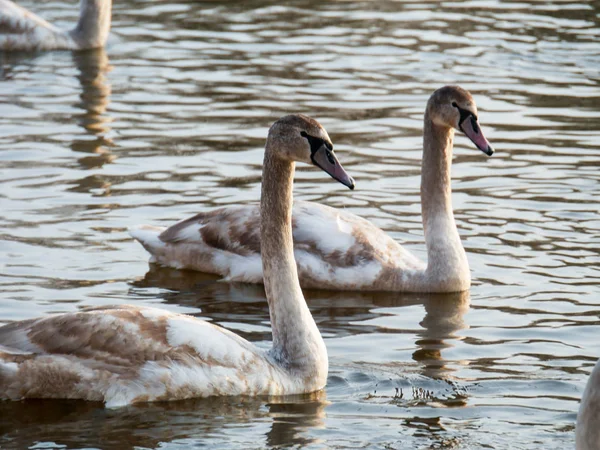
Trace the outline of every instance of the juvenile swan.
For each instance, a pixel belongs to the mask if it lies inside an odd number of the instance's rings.
[[[457,86],[447,86],[433,92],[425,111],[421,191],[422,215],[429,263],[424,264],[372,223],[348,212],[309,202],[296,202],[293,211],[293,233],[296,262],[302,287],[341,290],[370,290],[424,292],[452,292],[466,290],[470,285],[470,273],[467,258],[457,230],[452,209],[450,178],[454,130],[460,130],[469,137],[478,148],[488,155],[492,155],[493,150],[479,127],[475,102],[467,91]],[[192,269],[222,275],[226,280],[258,283],[262,282],[258,225],[260,219],[258,205],[247,205],[223,208],[199,214],[176,224],[167,229],[143,226],[130,230],[131,235],[141,243],[152,256],[151,261],[170,267]]]
[[[588,380],[585,390],[583,394],[577,419],[576,432],[576,450],[596,450],[600,449],[600,359],[595,366]]]
[[[112,0],[80,0],[80,16],[76,27],[70,31],[63,31],[36,15],[8,0],[0,0],[0,51],[36,51],[65,49],[70,50],[80,50],[103,47],[108,37],[111,21]]]
[[[326,382],[328,363],[326,348],[301,291],[294,260],[291,225],[292,191],[295,160],[314,164],[351,189],[355,185],[336,159],[328,134],[317,121],[302,115],[289,115],[275,122],[269,131],[264,156],[261,207],[265,213],[260,222],[266,293],[272,326],[273,346],[269,351],[261,349],[230,331],[190,316],[172,313],[160,309],[127,305],[88,308],[80,312],[63,314],[8,324],[0,328],[0,398],[65,398],[104,401],[109,408],[140,402],[181,399],[214,395],[274,395],[306,393],[322,389]]]

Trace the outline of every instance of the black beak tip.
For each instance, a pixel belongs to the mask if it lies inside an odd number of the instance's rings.
[[[477,147],[485,154],[488,156],[492,156],[494,152],[494,149],[488,144],[486,148],[482,148],[478,145]]]
[[[354,190],[355,186],[355,182],[353,178],[351,176],[349,184],[347,186],[350,190]]]

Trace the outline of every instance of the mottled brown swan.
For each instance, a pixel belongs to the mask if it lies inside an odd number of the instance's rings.
[[[264,350],[227,330],[200,319],[155,308],[121,305],[89,308],[82,311],[11,323],[0,328],[0,398],[16,399],[31,398],[62,398],[104,401],[108,408],[148,401],[170,400],[217,395],[273,395],[306,393],[323,389],[328,375],[327,349],[301,292],[294,259],[291,226],[293,177],[296,161],[314,164],[348,187],[353,188],[354,182],[337,161],[328,134],[317,121],[302,115],[289,115],[275,122],[268,134],[264,157],[261,206],[265,213],[260,223],[266,294],[269,306],[273,339],[272,349]]]
[[[296,201],[293,211],[293,233],[295,254],[301,286],[305,288],[317,288],[339,290],[369,290],[423,292],[455,292],[470,288],[470,269],[454,219],[451,198],[451,167],[454,131],[461,131],[484,153],[492,156],[493,150],[480,129],[475,102],[469,92],[457,86],[446,86],[434,92],[429,100],[425,111],[421,190],[422,217],[428,258],[426,264],[418,259],[374,224],[351,213],[314,203]],[[259,233],[260,211],[257,204],[227,207],[201,213],[167,228],[140,226],[130,230],[131,235],[141,243],[152,256],[151,261],[170,267],[190,269],[222,275],[226,280],[261,283],[263,278],[260,256],[260,238]]]

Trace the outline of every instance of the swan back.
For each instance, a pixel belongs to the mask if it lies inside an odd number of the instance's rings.
[[[10,324],[0,328],[0,398],[78,398],[105,402],[109,408],[133,403],[215,395],[264,394],[275,395],[290,391],[302,391],[301,381],[291,378],[261,350],[234,333],[205,321],[155,308],[118,305],[84,309],[80,312],[53,316]]]

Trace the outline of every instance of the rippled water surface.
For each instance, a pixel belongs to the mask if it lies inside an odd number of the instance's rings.
[[[364,294],[307,291],[307,300],[328,346],[331,370],[326,391],[310,396],[275,399],[210,399],[105,410],[97,404],[55,402],[0,403],[0,448],[161,448],[216,447],[248,449],[270,447],[353,448],[572,449],[578,401],[591,367],[600,354],[599,250],[600,246],[600,47],[600,2],[474,1],[432,2],[387,1],[291,2],[286,6],[262,0],[216,3],[115,0],[111,40],[105,52],[0,55],[0,321],[6,322],[93,305],[123,303],[153,305],[205,317],[265,346],[270,339],[268,315],[262,287],[217,283],[216,277],[149,266],[146,252],[126,234],[126,227],[142,223],[165,225],[217,206],[255,201],[259,198],[262,149],[269,124],[288,112],[304,112],[320,120],[329,131],[341,161],[357,180],[357,190],[351,193],[312,169],[300,168],[296,178],[295,197],[346,209],[374,221],[421,257],[425,257],[418,195],[423,106],[433,89],[454,82],[470,90],[478,102],[480,123],[497,151],[489,160],[464,137],[457,135],[453,171],[454,209],[474,279],[470,293],[447,295]],[[21,4],[64,27],[76,22],[76,2],[22,0]]]

